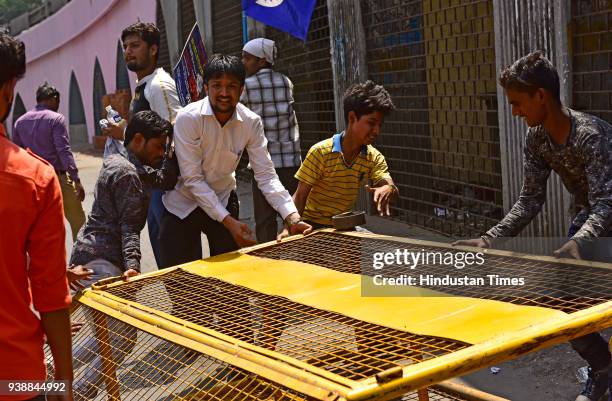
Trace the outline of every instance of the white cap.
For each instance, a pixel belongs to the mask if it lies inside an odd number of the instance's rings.
[[[244,46],[242,50],[254,56],[261,58],[265,58],[269,63],[273,65],[276,57],[276,49],[275,42],[271,40],[263,38],[257,38],[247,42]]]

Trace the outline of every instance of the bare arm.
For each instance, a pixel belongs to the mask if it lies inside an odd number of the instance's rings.
[[[389,206],[392,199],[393,199],[397,196],[399,192],[397,188],[394,184],[391,178],[384,178],[375,183],[373,187],[366,186],[366,190],[371,193],[373,193],[373,200],[376,207],[377,211],[380,216],[389,216],[391,215]]]
[[[299,181],[298,186],[296,191],[292,197],[294,203],[300,216],[302,215],[310,192],[312,190],[312,186],[301,181]]]
[[[388,185],[393,186],[394,184],[393,180],[390,178],[383,178],[374,185],[372,186],[376,188],[382,187]]]
[[[123,141],[125,136],[125,130],[127,123],[124,118],[119,124],[109,120],[109,124],[108,128],[102,129],[102,134],[111,137],[115,139]]]
[[[71,331],[69,309],[66,308],[49,312],[40,312],[41,320],[44,331],[53,356],[55,367],[55,379],[60,380],[68,380],[72,381],[73,377],[72,360],[72,352]]]
[[[294,234],[299,233],[306,235],[312,232],[312,227],[308,224],[300,220],[306,204],[309,194],[312,189],[312,186],[301,181],[298,181],[298,187],[292,198],[297,210],[297,216],[292,215],[288,216],[285,222],[285,227],[277,237],[277,242],[280,242],[282,239]],[[296,225],[288,226],[288,220],[293,218],[299,220]]]

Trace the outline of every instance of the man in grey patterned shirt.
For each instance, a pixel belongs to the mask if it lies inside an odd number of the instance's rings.
[[[133,115],[125,131],[125,142],[126,156],[122,153],[112,154],[105,159],[96,184],[92,209],[87,222],[80,231],[72,252],[71,264],[84,265],[93,271],[91,279],[80,282],[85,286],[105,278],[115,276],[131,277],[140,274],[140,232],[146,223],[151,188],[164,185],[164,167],[155,175],[150,166],[157,166],[165,156],[167,140],[173,130],[172,124],[151,111],[142,111]],[[92,366],[74,385],[74,393],[85,399],[94,399],[103,380],[102,370],[97,341],[94,337],[88,337],[72,350],[76,369],[85,364]],[[110,335],[110,341],[115,349],[120,349],[115,363],[120,363],[134,348],[137,334],[135,328],[118,323],[121,327],[122,336]],[[177,181],[174,177],[172,185]]]
[[[569,234],[570,240],[553,253],[556,257],[564,256],[608,262],[612,262],[612,250],[607,241],[596,239],[612,236],[612,126],[599,118],[564,107],[560,100],[560,87],[558,73],[552,64],[538,51],[521,58],[501,73],[500,83],[512,108],[513,115],[524,118],[529,127],[524,145],[524,182],[519,198],[506,216],[479,239],[457,241],[455,245],[466,245],[488,248],[500,238],[515,236],[539,213],[545,200],[547,180],[552,169],[558,174],[568,191],[573,195],[576,206],[580,208],[572,223]],[[611,356],[606,342],[600,334],[593,333],[571,341],[572,346],[590,365],[588,382],[576,401],[595,401],[603,397],[608,387],[608,374],[612,377]]]
[[[293,106],[293,84],[285,75],[272,69],[276,55],[276,47],[274,41],[262,38],[252,40],[245,44],[242,54],[242,59],[247,75],[241,100],[242,103],[262,118],[268,149],[278,176],[281,182],[290,194],[295,192],[297,188],[297,181],[294,176],[301,164],[301,154],[298,124]],[[257,240],[261,243],[276,240],[277,232],[277,213],[268,203],[253,178],[252,183],[253,198]]]
[[[164,157],[168,136],[171,136],[173,128],[171,124],[152,111],[142,111],[134,115],[126,128],[125,139],[127,158],[120,153],[111,155],[105,159],[96,184],[92,209],[87,222],[80,231],[74,246],[70,263],[74,265],[85,265],[94,270],[93,282],[103,278],[102,275],[118,275],[131,276],[140,273],[140,233],[146,222],[150,192],[153,187],[163,186],[163,173],[156,175],[151,173],[151,166],[157,165]]]

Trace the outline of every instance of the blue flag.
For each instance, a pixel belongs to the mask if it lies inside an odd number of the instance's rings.
[[[306,42],[307,36],[312,14],[317,0],[242,0],[243,9],[246,15],[268,25],[290,34]]]

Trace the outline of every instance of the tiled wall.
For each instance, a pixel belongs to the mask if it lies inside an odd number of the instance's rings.
[[[612,2],[597,0],[572,0],[572,49],[573,79],[573,107],[598,116],[612,123]]]

